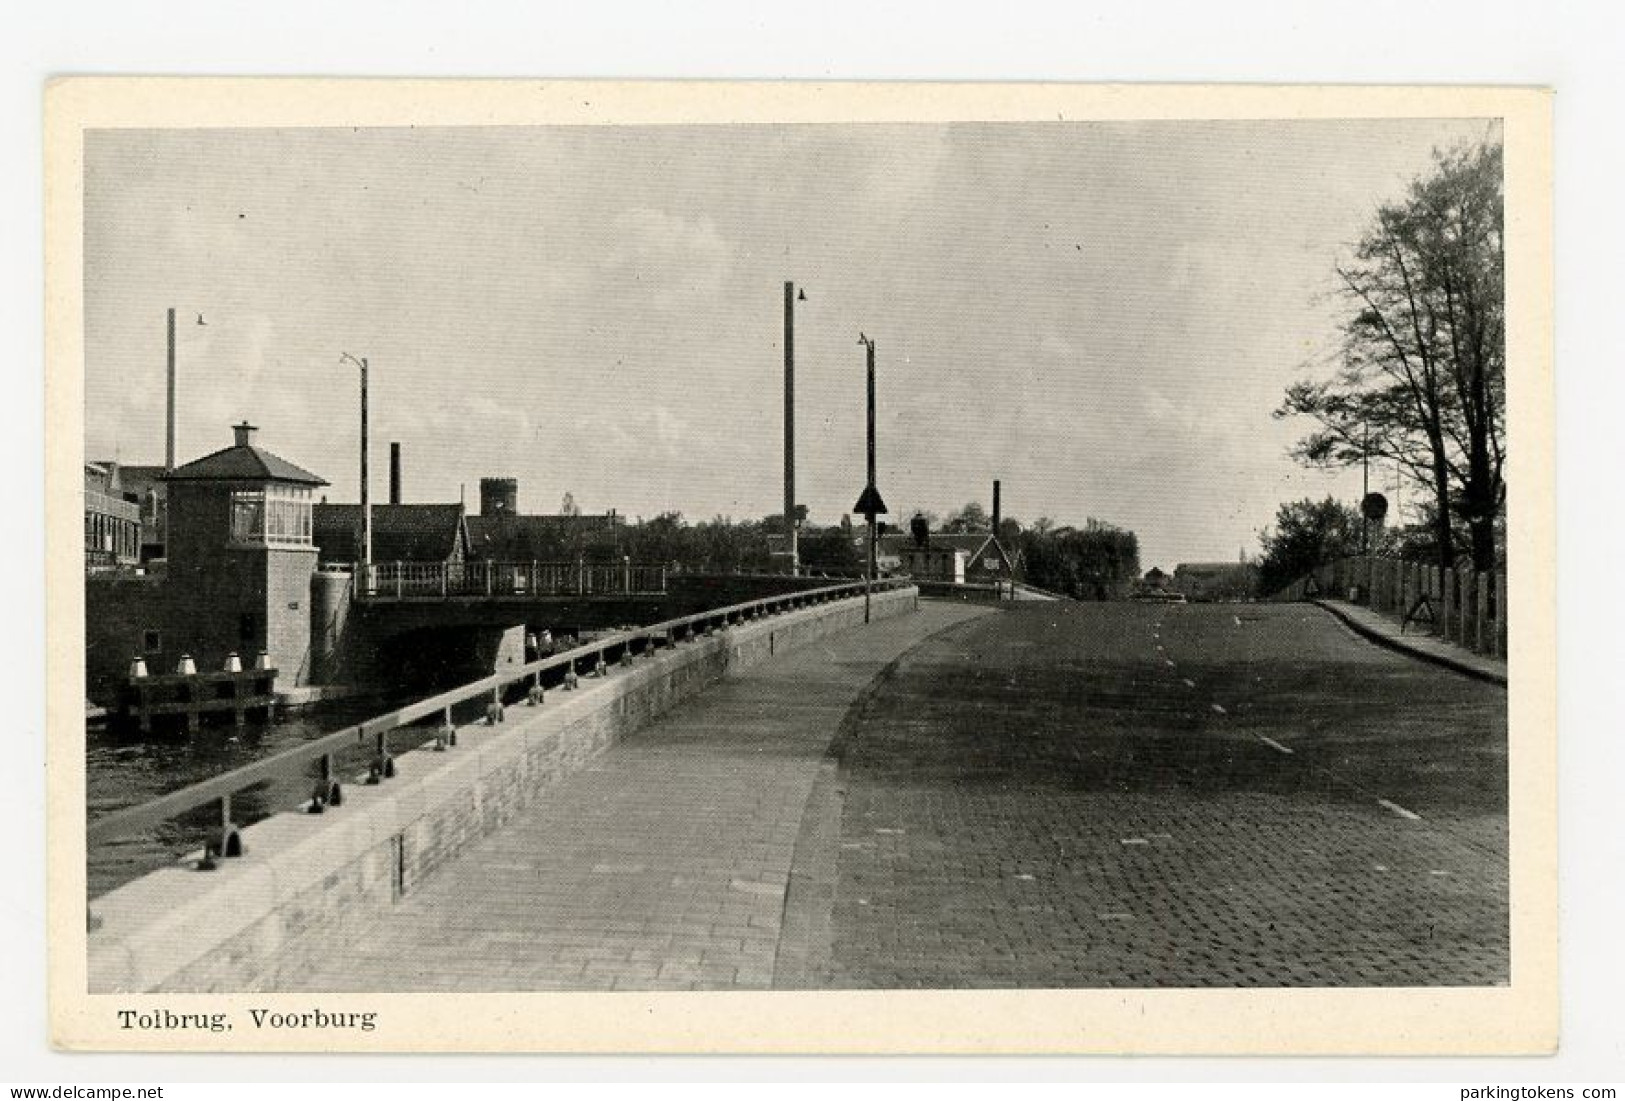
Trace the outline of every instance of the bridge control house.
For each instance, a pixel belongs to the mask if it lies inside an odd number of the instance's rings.
[[[117,689],[138,657],[153,674],[174,672],[184,656],[201,672],[222,670],[231,654],[246,668],[261,656],[277,671],[277,688],[309,683],[312,578],[317,562],[312,520],[313,494],[326,480],[256,445],[254,425],[235,425],[233,445],[164,474],[167,493],[166,561],[144,575],[86,576],[87,692],[98,703],[116,703]]]
[[[507,537],[530,529],[529,518],[507,514],[489,518],[477,551],[461,504],[401,504],[397,479],[392,479],[391,503],[371,507],[372,555],[362,567],[361,506],[314,501],[326,480],[258,446],[254,425],[235,425],[233,445],[163,474],[166,502],[165,559],[134,565],[134,515],[126,521],[129,568],[86,568],[87,703],[103,709],[128,708],[132,695],[173,687],[147,678],[208,677],[273,670],[275,703],[296,706],[348,694],[463,682],[525,658],[528,636],[548,631],[569,635],[659,619],[668,605],[663,569],[634,566],[626,557],[610,562],[537,560],[559,548]],[[164,708],[196,702],[188,681],[185,700],[163,702]],[[266,678],[254,676],[256,699]]]

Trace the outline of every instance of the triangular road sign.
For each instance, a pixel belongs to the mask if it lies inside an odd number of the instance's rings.
[[[874,516],[887,514],[888,510],[876,486],[870,485],[865,489],[854,507],[853,512],[872,520]]]

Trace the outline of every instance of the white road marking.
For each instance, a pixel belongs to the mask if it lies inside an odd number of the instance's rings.
[[[900,835],[905,833],[904,829],[892,828],[876,828],[874,832],[881,835]]]
[[[1233,616],[1233,619],[1236,626],[1242,626],[1242,620],[1237,616]]]
[[[1188,678],[1182,678],[1182,682],[1188,687],[1193,689],[1197,686],[1194,681]]]
[[[1444,877],[1451,875],[1450,871],[1433,869],[1428,873],[1433,876]]]
[[[1171,668],[1176,667],[1176,663],[1171,660],[1164,658],[1164,664]]]
[[[1022,881],[1035,881],[1035,875],[1025,873],[1016,874],[1015,879]]]
[[[1388,871],[1388,867],[1386,865],[1378,864],[1374,866],[1374,870],[1378,872],[1384,872]]]
[[[1289,755],[1293,754],[1294,750],[1269,737],[1259,736],[1260,740],[1267,745],[1281,753]]]
[[[733,878],[730,883],[731,889],[744,893],[765,896],[780,897],[784,894],[786,889],[784,886],[737,878]]]
[[[1106,912],[1097,914],[1097,918],[1101,920],[1133,920],[1133,914],[1126,912]]]
[[[1379,799],[1375,801],[1381,806],[1402,818],[1409,820],[1421,820],[1421,816],[1386,799]]]
[[[1226,715],[1227,713],[1226,709],[1219,704],[1214,703],[1210,705],[1213,711],[1221,715]]]
[[[1142,837],[1122,838],[1120,843],[1124,845],[1145,845],[1149,844],[1148,840]]]

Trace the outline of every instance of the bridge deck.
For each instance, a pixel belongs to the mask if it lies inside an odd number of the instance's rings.
[[[790,870],[804,811],[828,749],[849,707],[888,663],[935,631],[991,610],[926,602],[916,614],[889,619],[777,658],[709,691],[608,752],[591,768],[562,782],[515,822],[476,846],[385,915],[357,946],[324,954],[325,964],[304,976],[303,989],[329,991],[485,991],[615,989],[766,988],[773,984]]]

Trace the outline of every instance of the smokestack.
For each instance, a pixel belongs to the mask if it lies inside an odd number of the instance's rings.
[[[402,503],[401,450],[401,444],[393,441],[390,446],[389,491],[389,504],[398,505]]]
[[[167,406],[165,468],[166,472],[173,471],[175,467],[176,384],[176,351],[175,308],[171,307],[167,312]]]
[[[992,506],[992,523],[993,533],[996,537],[1000,531],[1001,515],[1001,483],[996,478],[993,483]]]

